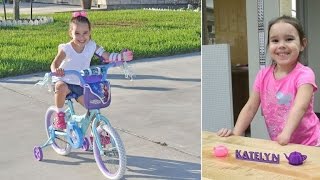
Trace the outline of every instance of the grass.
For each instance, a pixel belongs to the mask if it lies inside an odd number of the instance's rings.
[[[142,58],[165,56],[200,51],[201,47],[200,37],[201,31],[200,12],[186,11],[160,11],[138,10],[120,10],[116,11],[92,11],[88,12],[88,16],[92,24],[92,38],[98,44],[102,46],[109,52],[120,52],[124,47],[134,51],[134,60],[138,60]],[[70,13],[56,13],[52,15],[54,19],[54,23],[36,26],[6,27],[1,27],[0,32],[0,78],[38,72],[49,71],[49,67],[53,59],[57,52],[57,48],[59,44],[68,42],[70,39],[68,33]],[[95,59],[92,64],[98,64]]]

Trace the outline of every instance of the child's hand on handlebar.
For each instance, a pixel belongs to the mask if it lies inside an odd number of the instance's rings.
[[[53,72],[55,76],[61,77],[64,76],[64,69],[60,68],[56,68],[54,72]]]
[[[127,49],[125,49],[121,51],[123,61],[131,61],[133,58],[133,52]]]
[[[233,130],[225,128],[220,129],[217,133],[217,135],[223,137],[227,137],[233,135]]]

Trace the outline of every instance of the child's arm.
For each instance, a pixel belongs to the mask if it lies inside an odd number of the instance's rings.
[[[233,130],[233,134],[236,135],[243,135],[245,131],[248,127],[252,121],[259,107],[260,103],[260,96],[258,92],[254,91],[253,91],[250,96],[248,101],[242,109],[237,119],[237,121],[234,129]]]
[[[55,75],[58,76],[64,76],[64,70],[61,68],[59,68],[60,65],[65,58],[66,56],[65,52],[63,50],[59,49],[58,52],[50,66],[51,72],[55,72]]]
[[[284,128],[277,138],[277,142],[281,145],[287,145],[290,141],[290,139],[292,134],[298,126],[306,111],[309,106],[312,99],[313,93],[313,86],[310,84],[304,84],[299,87],[295,98],[294,103],[289,113],[288,118],[286,122],[286,124]]]
[[[95,53],[97,55],[100,57],[102,57],[104,63],[114,62],[119,61],[131,61],[133,59],[133,55],[132,51],[126,50],[124,50],[119,53],[110,53],[104,50],[103,47],[101,47],[97,46]]]
[[[258,92],[253,91],[250,96],[249,99],[245,105],[242,109],[237,119],[237,121],[234,129],[232,130],[224,128],[219,130],[217,133],[217,135],[225,137],[232,135],[242,135],[245,131],[249,125],[252,121],[259,107],[260,103],[260,96]]]

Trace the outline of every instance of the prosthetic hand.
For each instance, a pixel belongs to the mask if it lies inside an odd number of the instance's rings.
[[[127,49],[123,49],[125,50],[122,50],[120,54],[122,55],[122,60],[125,61],[131,61],[133,58],[133,52]]]
[[[127,49],[122,50],[120,53],[110,53],[110,54],[105,51],[102,47],[99,47],[94,54],[98,56],[102,63],[118,62],[123,61],[131,61],[133,58],[133,52]]]

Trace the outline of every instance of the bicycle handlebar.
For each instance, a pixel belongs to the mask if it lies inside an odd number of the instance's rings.
[[[124,63],[124,61],[119,61],[117,62],[113,62],[105,65],[101,65],[96,67],[92,67],[87,69],[81,70],[80,72],[75,70],[65,70],[64,73],[66,75],[75,75],[79,78],[80,82],[81,87],[82,86],[86,83],[84,79],[84,77],[94,75],[101,75],[103,76],[102,79],[106,79],[107,77],[107,73],[109,68],[112,67],[118,66]],[[50,76],[55,76],[55,74],[54,72],[50,72]]]

